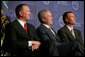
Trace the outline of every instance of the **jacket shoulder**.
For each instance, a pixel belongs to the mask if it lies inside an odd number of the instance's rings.
[[[66,26],[64,26],[62,27],[57,31],[65,31],[67,29]]]
[[[39,31],[37,30],[41,31],[44,31],[45,30],[43,25],[41,25],[35,30]]]

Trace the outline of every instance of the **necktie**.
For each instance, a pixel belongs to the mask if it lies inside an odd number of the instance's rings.
[[[24,28],[25,26],[26,33],[28,33],[27,28],[27,24],[25,22]]]
[[[55,34],[53,30],[52,31],[51,27],[49,27],[50,31],[54,34]]]
[[[72,28],[71,32],[75,39],[75,37],[74,30]]]

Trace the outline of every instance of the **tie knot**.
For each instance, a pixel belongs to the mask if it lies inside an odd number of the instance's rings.
[[[50,30],[54,35],[55,33],[51,27],[49,27]]]
[[[52,31],[51,27],[48,28],[53,32],[53,29]]]
[[[26,26],[26,23],[23,24]]]
[[[74,30],[72,29],[71,28],[71,32],[75,39],[75,37]]]
[[[25,22],[24,26],[26,29],[27,26]]]
[[[51,30],[52,30],[50,26],[49,28]]]
[[[71,32],[73,32],[73,29],[71,29]]]

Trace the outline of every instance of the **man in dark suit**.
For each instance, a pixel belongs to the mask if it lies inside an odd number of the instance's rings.
[[[38,13],[38,17],[40,22],[42,23],[41,24],[37,29],[37,32],[40,39],[41,43],[40,49],[41,48],[41,52],[42,54],[41,54],[42,56],[74,56],[77,55],[78,56],[78,54],[81,54],[81,50],[83,50],[82,47],[81,48],[78,48],[80,44],[77,42],[74,41],[74,42],[71,42],[71,43],[60,43],[61,41],[57,34],[56,33],[53,29],[52,30],[50,26],[52,25],[52,20],[53,18],[52,18],[52,15],[51,12],[49,10],[42,10]],[[76,54],[76,51],[78,54]],[[81,50],[80,49],[81,49]]]
[[[70,42],[77,41],[83,46],[84,46],[81,33],[78,29],[74,29],[73,26],[75,23],[76,25],[76,18],[73,12],[69,11],[67,13],[66,11],[63,15],[63,20],[65,24],[65,26],[59,29],[57,33],[58,33],[59,37],[61,38],[61,42],[67,43]]]
[[[38,37],[34,26],[30,24],[26,23],[26,21],[30,19],[30,17],[31,13],[29,8],[28,5],[24,4],[21,4],[17,6],[15,10],[15,11],[17,18],[16,20],[10,23],[6,26],[6,37],[8,44],[9,48],[10,56],[38,56],[39,54],[39,48],[40,44],[39,39]]]

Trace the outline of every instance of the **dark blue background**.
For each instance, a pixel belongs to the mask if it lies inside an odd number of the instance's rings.
[[[39,11],[43,9],[47,9],[51,11],[52,12],[53,20],[53,25],[52,26],[57,33],[58,29],[60,29],[64,24],[62,18],[63,13],[67,11],[73,11],[75,13],[76,19],[76,25],[75,23],[74,27],[80,30],[82,34],[83,38],[84,41],[84,1],[8,1],[8,8],[6,13],[5,10],[7,8],[2,7],[4,12],[3,16],[4,15],[6,15],[10,17],[11,22],[15,20],[16,19],[15,10],[16,6],[19,4],[26,4],[30,7],[31,13],[31,17],[29,21],[27,22],[32,24],[37,28],[40,24],[38,20],[38,16],[37,16]]]

